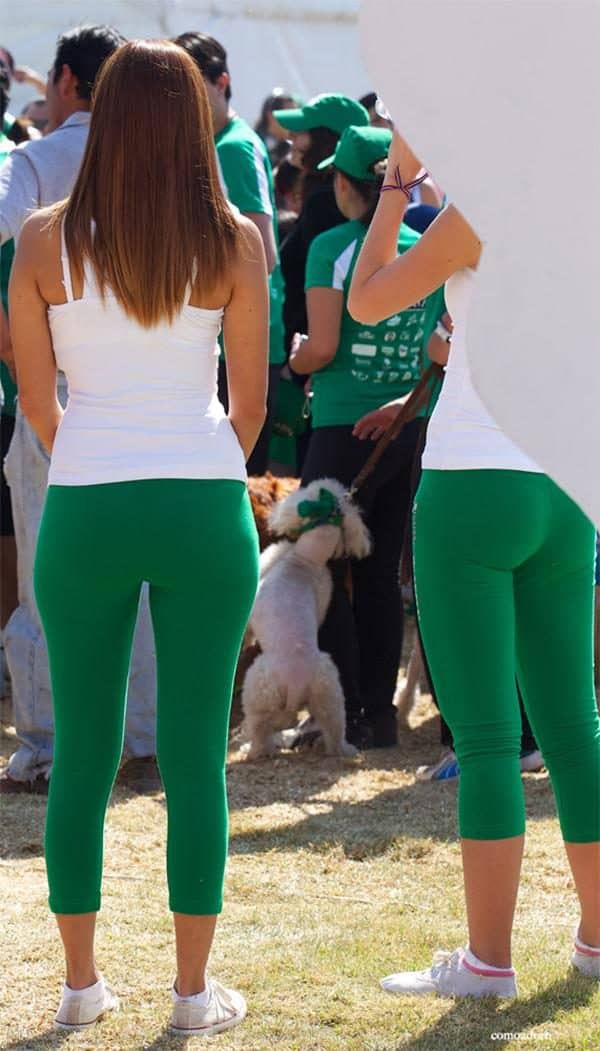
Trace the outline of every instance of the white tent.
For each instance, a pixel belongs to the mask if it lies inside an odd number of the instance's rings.
[[[187,30],[199,30],[215,36],[227,49],[232,77],[233,103],[240,114],[253,123],[263,100],[276,85],[306,98],[323,91],[340,91],[355,97],[369,91],[370,83],[360,55],[357,22],[359,0],[179,0],[53,0],[43,3],[38,0],[3,0],[0,44],[9,48],[18,64],[31,66],[44,74],[51,65],[58,33],[79,24],[111,23],[127,37],[172,36]],[[10,109],[17,113],[32,96],[32,88],[14,85]]]

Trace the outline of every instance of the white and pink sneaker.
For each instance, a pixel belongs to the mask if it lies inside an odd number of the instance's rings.
[[[584,975],[593,979],[600,980],[600,947],[589,946],[581,940],[577,933],[574,938],[574,950],[571,959],[573,966]]]
[[[91,1026],[101,1019],[107,1012],[119,1010],[119,1001],[117,997],[101,976],[94,985],[80,990],[73,990],[65,983],[59,1008],[55,1020],[55,1027],[60,1029],[75,1030]]]
[[[501,969],[493,967],[482,962],[468,949],[459,949],[452,952],[439,951],[435,954],[432,965],[423,971],[401,972],[390,975],[380,981],[381,986],[387,992],[394,995],[416,995],[435,994],[448,997],[472,997],[495,996],[505,998],[517,997],[517,988],[514,968]]]

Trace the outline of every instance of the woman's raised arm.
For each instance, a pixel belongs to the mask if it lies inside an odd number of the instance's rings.
[[[455,272],[466,267],[476,267],[481,253],[481,241],[454,205],[444,209],[414,246],[399,257],[397,253],[398,234],[408,203],[407,195],[397,185],[395,175],[396,171],[405,185],[415,179],[422,166],[400,135],[395,131],[389,156],[387,174],[376,212],[362,247],[354,273],[347,307],[355,319],[365,324],[374,324],[409,307],[437,289]]]

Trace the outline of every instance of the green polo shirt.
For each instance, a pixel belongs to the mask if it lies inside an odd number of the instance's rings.
[[[273,179],[270,161],[263,142],[245,121],[236,115],[215,137],[218,159],[228,198],[242,213],[252,212],[271,215],[278,252],[277,223]],[[282,364],[285,359],[283,322],[282,318],[284,285],[278,258],[275,267],[269,277],[270,303],[269,364]]]
[[[425,353],[426,344],[445,309],[442,288],[410,308],[375,325],[363,325],[352,318],[346,307],[353,271],[368,228],[358,220],[354,220],[320,234],[310,245],[306,269],[305,288],[324,287],[338,290],[343,295],[343,308],[339,344],[334,358],[326,367],[314,373],[312,379],[312,427],[354,424],[365,414],[411,391],[430,362]],[[403,224],[400,231],[398,249],[400,253],[408,250],[419,239],[419,235]]]

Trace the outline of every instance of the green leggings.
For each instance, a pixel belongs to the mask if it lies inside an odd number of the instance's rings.
[[[525,815],[519,761],[521,729],[515,675],[521,688],[528,717],[550,773],[564,839],[568,842],[593,842],[600,839],[600,726],[593,682],[594,528],[577,506],[544,474],[498,470],[424,470],[414,507],[415,577],[420,626],[441,712],[451,728],[461,772],[459,787],[459,824],[461,837],[490,840],[523,834]]]
[[[55,717],[55,753],[49,792],[45,846],[51,910],[72,915],[99,910],[105,813],[121,755],[128,669],[141,585],[148,580],[157,659],[157,757],[166,795],[168,818],[167,866],[170,910],[194,915],[215,914],[222,909],[222,888],[227,848],[226,751],[232,687],[239,649],[256,590],[258,567],[257,535],[245,486],[239,481],[158,479],[85,486],[51,486],[48,492],[38,542],[34,576],[36,596],[48,645]]]

